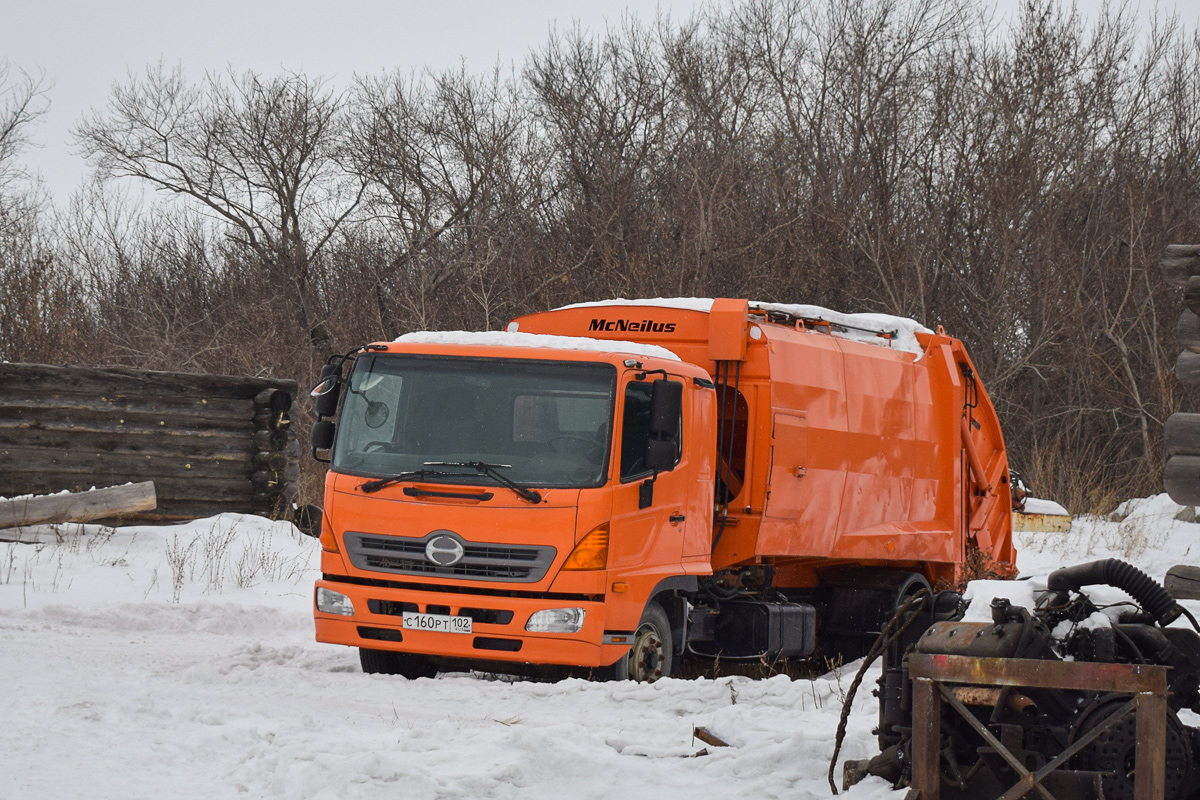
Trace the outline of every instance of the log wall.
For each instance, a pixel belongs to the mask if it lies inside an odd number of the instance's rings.
[[[0,363],[0,497],[73,491],[153,480],[159,504],[155,510],[138,514],[136,518],[160,520],[185,519],[227,512],[282,516],[294,501],[299,477],[299,446],[290,433],[290,410],[297,386],[294,381],[111,368],[60,367],[36,364]]]

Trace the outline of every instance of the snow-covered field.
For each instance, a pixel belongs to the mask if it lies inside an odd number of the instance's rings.
[[[43,543],[0,543],[0,750],[0,798],[352,798],[570,798],[735,796],[800,799],[830,796],[826,775],[841,704],[854,672],[811,680],[726,678],[661,681],[655,684],[503,681],[475,674],[445,674],[433,680],[363,675],[353,649],[314,643],[309,599],[318,561],[317,547],[288,524],[226,514],[178,526],[113,528],[90,526],[26,529]],[[1179,508],[1162,496],[1132,503],[1123,523],[1080,518],[1069,534],[1019,534],[1021,571],[1039,577],[1058,567],[1109,556],[1127,559],[1160,580],[1168,567],[1200,554],[1200,525],[1173,520]],[[855,702],[842,759],[866,758],[874,753],[872,674]],[[857,800],[904,797],[871,778],[842,795]],[[695,726],[704,726],[733,745],[713,748],[692,737]]]

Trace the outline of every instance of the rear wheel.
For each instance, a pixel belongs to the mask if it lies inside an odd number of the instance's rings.
[[[419,655],[364,648],[359,648],[360,662],[364,673],[398,675],[411,679],[426,677],[436,677],[438,671],[434,664],[424,657]]]
[[[670,623],[666,613],[660,604],[652,600],[646,606],[634,636],[633,644],[629,652],[615,663],[613,670],[615,679],[650,683],[671,675],[674,665],[674,656]]]

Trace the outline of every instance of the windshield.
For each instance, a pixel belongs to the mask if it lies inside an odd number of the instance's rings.
[[[612,365],[572,362],[415,356],[360,356],[353,370],[339,420],[332,467],[336,470],[375,478],[423,469],[428,462],[482,462],[498,466],[505,477],[519,484],[552,487],[585,487],[602,485],[607,477],[616,374]],[[468,469],[435,467],[455,475],[430,479],[460,483],[495,484],[495,479]]]

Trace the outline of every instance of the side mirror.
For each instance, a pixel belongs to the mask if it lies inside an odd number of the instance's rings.
[[[341,392],[341,384],[340,365],[329,364],[322,367],[320,374],[320,380],[309,394],[315,399],[314,410],[318,416],[328,417],[335,416]]]
[[[649,429],[652,438],[670,439],[678,442],[680,434],[680,423],[682,411],[682,403],[683,383],[660,378],[652,383],[651,410]]]
[[[677,440],[660,440],[650,439],[647,443],[644,461],[647,467],[656,471],[669,471],[675,466],[678,449]]]
[[[673,469],[677,462],[680,434],[683,383],[659,378],[652,384],[651,407],[649,431],[644,460],[646,466],[656,471],[667,471]]]
[[[310,442],[314,451],[331,449],[334,443],[335,433],[335,423],[329,420],[322,420],[313,424],[310,434]]]

